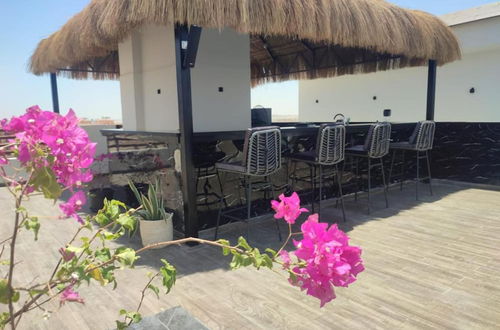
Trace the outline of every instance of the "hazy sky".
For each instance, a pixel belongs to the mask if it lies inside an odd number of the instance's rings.
[[[37,77],[27,72],[28,60],[39,41],[57,30],[71,17],[82,9],[90,0],[0,0],[0,118],[22,113],[27,106],[38,104],[45,109],[52,109],[49,76]],[[65,112],[70,107],[74,109],[80,117],[99,118],[106,115],[116,119],[121,117],[119,86],[118,81],[83,81],[58,78],[61,111]],[[273,107],[276,114],[293,114],[298,112],[298,87],[296,81],[276,84],[270,84],[256,88],[252,92],[252,105],[261,105]],[[473,0],[393,0],[392,2],[403,7],[423,10],[439,15],[476,6],[495,1]]]

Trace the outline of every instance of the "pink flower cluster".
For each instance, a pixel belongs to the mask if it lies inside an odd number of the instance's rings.
[[[292,252],[281,251],[280,256],[283,262],[283,267],[291,273],[290,283],[305,290],[307,294],[318,298],[322,307],[336,297],[334,287],[346,287],[355,281],[358,274],[364,270],[361,254],[361,248],[349,245],[349,237],[338,228],[336,224],[330,226],[326,223],[319,223],[317,214],[313,214],[301,225],[303,240],[293,240],[296,250]],[[300,213],[300,200],[294,204],[295,210],[290,209],[286,210],[291,214]]]
[[[290,224],[294,224],[296,220],[300,215],[300,214],[304,212],[308,212],[308,210],[300,207],[300,199],[297,193],[293,192],[291,196],[287,198],[283,193],[279,197],[280,201],[271,201],[271,205],[274,211],[276,212],[274,216],[277,220],[283,218],[286,222]]]
[[[50,168],[56,177],[59,184],[72,191],[76,188],[80,188],[83,184],[92,180],[92,174],[89,168],[93,164],[96,144],[91,142],[85,130],[77,125],[79,121],[72,109],[64,116],[48,111],[43,111],[37,105],[27,109],[25,114],[18,117],[13,117],[9,120],[4,119],[0,123],[0,128],[10,134],[15,134],[15,140],[11,141],[13,145],[10,151],[16,151],[18,159],[23,166],[34,169],[46,167]],[[68,202],[61,205],[61,209],[68,218],[72,216],[81,221],[80,217],[76,213],[86,201],[83,192],[76,192]]]
[[[73,285],[71,285],[67,287],[61,292],[60,301],[60,305],[64,305],[67,302],[75,302],[79,303],[84,304],[84,300],[80,297],[79,293],[73,290]]]

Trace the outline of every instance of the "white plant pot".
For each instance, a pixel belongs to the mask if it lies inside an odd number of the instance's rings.
[[[167,218],[163,220],[152,221],[144,220],[140,219],[140,234],[143,246],[145,246],[157,243],[173,240],[173,231],[172,214],[167,214]],[[162,248],[161,246],[156,248]]]

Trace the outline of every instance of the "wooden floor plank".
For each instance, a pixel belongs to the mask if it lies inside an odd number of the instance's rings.
[[[159,258],[166,258],[179,269],[178,283],[169,295],[159,299],[149,294],[144,301],[143,314],[150,315],[179,304],[211,329],[496,329],[500,322],[500,192],[444,183],[434,185],[435,195],[430,197],[425,186],[421,186],[421,201],[415,201],[414,186],[408,184],[401,193],[397,186],[390,189],[390,208],[386,209],[382,193],[374,194],[373,214],[367,215],[365,206],[354,202],[350,197],[346,203],[348,222],[338,224],[351,238],[351,243],[362,245],[366,270],[350,288],[336,289],[337,299],[320,310],[318,300],[304,294],[288,284],[285,277],[267,270],[259,272],[249,269],[230,271],[228,267],[229,258],[220,258],[220,250],[205,246],[168,248],[146,253],[139,262],[135,272],[126,271],[118,275],[121,285],[115,290],[84,286],[79,290],[87,302],[85,306],[68,304],[60,309],[55,303],[51,307],[58,311],[48,320],[43,320],[40,311],[28,316],[22,321],[22,329],[108,329],[113,327],[120,308],[133,309],[147,280],[146,272],[160,268]],[[52,268],[58,255],[57,249],[64,244],[77,225],[70,220],[43,219],[40,241],[34,243],[32,233],[21,233],[18,253],[21,258],[30,256],[30,263],[22,262],[15,268],[21,282]],[[251,243],[260,247],[279,247],[273,219],[265,216],[251,225]],[[0,215],[5,222],[0,230],[1,238],[10,234],[9,218],[13,209],[7,192],[2,188],[0,192]],[[58,213],[57,207],[37,197],[29,202],[30,209],[40,215],[51,216]],[[246,231],[245,224],[232,224],[221,228],[221,235],[233,240]],[[334,203],[325,202],[321,218],[330,220],[341,219],[339,210],[334,207]],[[140,246],[137,237],[119,243]],[[201,235],[210,239],[214,231],[205,231]],[[285,223],[281,223],[282,233],[287,229]],[[366,200],[366,196],[360,196],[360,203]],[[298,223],[293,230],[300,230]]]

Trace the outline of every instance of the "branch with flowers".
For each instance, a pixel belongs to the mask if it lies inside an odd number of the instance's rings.
[[[348,238],[337,226],[319,222],[318,215],[310,215],[301,226],[301,233],[292,233],[292,226],[301,214],[308,211],[300,206],[300,200],[296,192],[288,197],[281,195],[278,201],[272,201],[275,217],[288,222],[289,232],[286,240],[278,251],[267,249],[263,252],[252,246],[241,236],[235,245],[224,239],[213,241],[196,238],[188,238],[154,244],[137,249],[126,246],[112,248],[109,243],[134,232],[137,226],[136,209],[130,209],[120,201],[104,199],[104,207],[94,216],[81,217],[80,212],[86,201],[84,185],[92,180],[92,174],[89,169],[94,160],[95,144],[91,142],[85,130],[78,126],[78,119],[71,109],[65,116],[42,110],[36,106],[28,109],[24,115],[0,122],[0,128],[16,137],[0,150],[0,176],[12,197],[15,212],[11,236],[0,241],[3,246],[0,251],[0,265],[7,268],[4,275],[0,280],[0,304],[6,305],[8,309],[0,313],[0,326],[16,329],[25,314],[37,309],[43,311],[47,317],[51,313],[45,306],[50,302],[58,299],[60,306],[70,303],[84,304],[85,300],[78,291],[82,283],[117,286],[116,272],[126,269],[132,269],[142,253],[154,248],[190,243],[204,244],[220,248],[223,255],[232,255],[230,267],[234,269],[251,266],[257,269],[266,268],[272,269],[277,265],[288,274],[288,282],[320,300],[321,307],[335,298],[334,287],[347,287],[363,269],[360,247],[349,246]],[[39,217],[33,216],[23,204],[31,194],[41,193],[45,198],[57,201],[65,190],[71,192],[71,197],[59,206],[64,218],[73,218],[81,225],[63,247],[56,247],[61,255],[44,281],[33,283],[44,274],[35,274],[34,279],[26,284],[20,283],[16,275],[18,233],[22,230],[34,231],[34,240],[38,239],[41,223]],[[132,311],[120,310],[121,319],[116,324],[120,330],[141,319],[140,309],[147,293],[151,291],[159,297],[161,286],[167,294],[176,282],[176,268],[163,258],[163,264],[157,273],[150,273],[141,294],[137,308]],[[295,251],[286,251],[291,239]],[[4,250],[8,250],[9,258],[2,261]],[[7,166],[15,174],[8,175]]]

